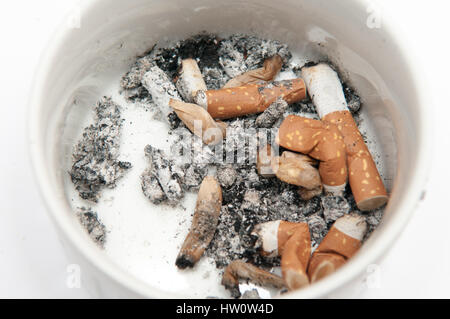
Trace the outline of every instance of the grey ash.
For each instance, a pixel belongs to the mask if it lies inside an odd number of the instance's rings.
[[[119,160],[119,151],[121,131],[123,119],[122,120],[120,106],[114,102],[109,97],[105,97],[97,103],[95,110],[95,120],[93,124],[85,128],[81,139],[75,147],[72,155],[73,159],[73,165],[69,173],[72,181],[81,198],[96,203],[101,195],[101,190],[105,188],[114,188],[118,179],[122,177],[127,170],[131,168],[131,163]]]
[[[92,209],[83,207],[77,212],[77,216],[79,220],[81,225],[85,228],[90,237],[98,246],[103,247],[106,239],[106,228],[100,221],[96,212],[92,211]]]

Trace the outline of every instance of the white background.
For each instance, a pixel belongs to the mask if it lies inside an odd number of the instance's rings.
[[[26,123],[28,93],[40,54],[55,28],[64,20],[64,16],[76,8],[77,0],[17,0],[13,1],[0,1],[0,91],[1,111],[0,140],[1,144],[0,175],[0,298],[84,298],[90,295],[83,289],[70,289],[66,287],[67,266],[72,263],[65,255],[47,215],[33,179],[26,147]],[[426,197],[405,231],[380,265],[380,287],[366,289],[360,297],[365,298],[413,298],[450,297],[450,211],[447,203],[450,196],[448,189],[449,174],[448,163],[450,156],[449,92],[450,88],[450,47],[449,43],[450,19],[450,2],[445,0],[406,0],[400,1],[379,0],[383,16],[389,15],[395,18],[410,41],[426,78],[434,100],[427,105],[435,116],[435,145],[430,180]]]

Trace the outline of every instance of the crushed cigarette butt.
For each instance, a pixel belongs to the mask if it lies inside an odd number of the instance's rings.
[[[290,184],[303,187],[310,190],[319,188],[321,184],[321,180],[318,169],[313,166],[314,161],[308,156],[287,151],[285,151],[281,156],[273,158],[271,164],[272,169],[278,179]]]
[[[222,202],[222,191],[220,186],[216,179],[212,176],[208,176],[203,180],[198,193],[197,202],[193,219],[190,230],[181,248],[176,261],[176,266],[181,269],[194,266],[201,257],[213,238],[219,219]]]
[[[261,254],[267,257],[281,256],[281,270],[287,287],[291,290],[298,289],[310,283],[306,272],[311,253],[311,244],[309,227],[307,223],[295,223],[284,221],[273,221],[257,225],[251,234],[258,237],[256,244],[260,249]]]
[[[176,86],[179,92],[185,101],[192,103],[194,102],[198,91],[203,91],[207,90],[207,87],[201,72],[197,63],[195,59],[190,58],[182,60],[182,67]]]
[[[271,287],[280,289],[285,287],[284,280],[280,277],[267,271],[261,269],[249,263],[239,260],[235,260],[228,265],[224,272],[222,279],[222,283],[226,289],[230,290],[232,297],[236,298],[240,297],[241,294],[239,290],[239,280],[247,280],[257,285],[265,287]]]
[[[322,63],[315,66],[302,68],[302,74],[308,88],[308,92],[311,97],[319,115],[324,122],[331,123],[337,126],[343,137],[347,152],[347,160],[349,172],[349,183],[358,207],[361,211],[370,211],[378,208],[387,203],[388,199],[387,193],[375,163],[362,137],[350,111],[348,108],[342,85],[336,72],[327,64]]]
[[[202,138],[204,143],[210,145],[215,145],[221,142],[226,135],[226,124],[222,122],[221,123],[217,123],[206,110],[196,104],[186,103],[178,100],[170,99],[169,106],[175,111],[177,115],[190,130],[196,135]]]
[[[283,62],[281,57],[278,55],[269,58],[264,61],[263,67],[253,70],[249,71],[237,76],[229,81],[227,83],[223,88],[239,87],[248,84],[254,84],[262,82],[268,82],[273,80],[279,72],[281,70]]]
[[[319,171],[324,187],[326,191],[341,194],[344,192],[347,181],[347,170],[346,149],[341,135],[336,126],[316,120],[294,115],[289,115],[280,126],[277,139],[280,145],[290,150],[306,154],[320,161]]]
[[[310,234],[308,224],[302,223],[297,227],[296,227],[291,237],[285,242],[281,257],[281,267],[284,281],[289,290],[294,290],[302,288],[309,285],[309,279],[306,272],[311,255],[311,247]]]
[[[150,168],[144,172],[141,178],[141,185],[144,193],[153,203],[157,204],[165,201],[169,204],[176,205],[184,195],[184,191],[182,187],[181,180],[184,174],[182,170],[162,151],[151,146],[152,145],[146,145],[144,152],[150,163]],[[166,195],[162,196],[161,191]]]
[[[306,97],[306,91],[303,79],[294,79],[292,80],[276,81],[263,84],[249,84],[233,88],[221,89],[217,90],[199,91],[195,102],[206,109],[214,119],[228,119],[246,115],[260,113],[266,109],[281,96],[287,103],[293,103],[302,100]]]
[[[181,98],[175,86],[169,78],[166,73],[157,66],[153,65],[144,75],[142,79],[142,84],[147,90],[151,95],[154,103],[158,108],[161,113],[163,118],[165,118],[168,123],[170,123],[170,116],[173,116],[173,110],[169,107],[169,103],[170,99],[181,100]]]
[[[367,230],[367,224],[363,216],[352,213],[339,218],[333,225],[312,256],[308,269],[308,274],[312,283],[332,273],[340,267],[359,250]]]

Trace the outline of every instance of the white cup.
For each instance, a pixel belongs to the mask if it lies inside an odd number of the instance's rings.
[[[237,1],[189,0],[130,0],[126,1],[90,0],[82,3],[77,17],[72,16],[57,31],[43,56],[34,83],[29,114],[29,144],[34,170],[42,196],[68,253],[80,266],[82,273],[82,283],[96,297],[181,297],[141,282],[110,261],[107,256],[90,242],[74,217],[64,191],[63,178],[63,160],[69,146],[61,144],[62,131],[70,129],[72,123],[67,121],[68,111],[75,98],[93,102],[99,98],[97,91],[116,75],[125,73],[137,55],[143,53],[156,42],[178,39],[203,31],[232,34],[239,32],[252,33],[286,42],[294,50],[307,54],[328,56],[365,101],[363,111],[370,119],[370,123],[379,141],[386,184],[391,194],[383,221],[357,255],[336,273],[306,289],[284,295],[295,298],[320,297],[329,295],[333,292],[354,289],[354,282],[380,260],[402,231],[420,199],[427,177],[431,141],[429,107],[426,91],[410,49],[390,18],[383,16],[366,0],[331,1],[327,0],[283,0],[273,1],[255,0]]]

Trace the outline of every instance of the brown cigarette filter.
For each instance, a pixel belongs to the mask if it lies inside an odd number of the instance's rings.
[[[313,166],[314,162],[309,156],[286,151],[279,157],[274,157],[272,160],[272,169],[275,173],[278,179],[289,184],[300,186],[311,190],[320,187],[321,181],[318,169]]]
[[[183,269],[189,267],[193,267],[201,257],[211,241],[213,237],[218,224],[222,202],[222,191],[220,186],[216,179],[211,176],[206,176],[200,187],[199,191],[194,215],[190,230],[183,244],[176,260],[176,264],[178,268]]]
[[[348,108],[340,79],[336,71],[331,68],[328,64],[322,63],[316,65],[302,68],[302,76],[304,77],[309,93],[319,115],[324,122],[335,124],[343,136],[346,147],[349,173],[349,182],[356,202],[359,209],[365,211],[373,210],[382,206],[387,202],[388,198],[386,190],[382,182],[374,161],[368,149]]]
[[[344,264],[345,264],[346,260],[343,256],[334,254],[324,253],[315,253],[311,259],[309,265],[309,269],[308,273],[311,283],[315,282],[333,273]]]
[[[222,122],[216,122],[206,110],[196,104],[186,103],[178,100],[170,99],[169,106],[174,110],[177,115],[189,129],[192,132],[201,138],[204,143],[210,145],[216,145],[224,139],[226,135],[226,124]]]
[[[324,123],[321,121],[293,115],[289,115],[283,122],[279,130],[277,139],[281,146],[290,150],[302,153],[320,161],[319,168],[320,176],[325,187],[334,187],[345,186],[347,179],[347,174],[346,151],[342,136],[336,126],[332,124]]]
[[[309,280],[306,272],[311,254],[311,245],[309,228],[306,223],[301,223],[299,227],[296,228],[294,234],[286,241],[281,257],[281,266],[283,277],[287,287],[291,290],[299,289],[309,284]]]
[[[338,111],[325,115],[323,120],[336,125],[344,138],[344,142],[346,146],[347,156],[347,163],[349,171],[349,183],[356,202],[359,209],[363,211],[369,211],[382,206],[387,202],[388,196],[375,163],[367,147],[351,114],[349,111]]]
[[[257,225],[251,233],[258,237],[256,245],[259,246],[261,255],[268,257],[272,257],[281,256],[281,266],[282,272],[286,285],[289,289],[298,289],[310,283],[306,272],[311,253],[311,245],[309,227],[307,223],[296,223],[284,221],[272,221]]]
[[[280,289],[286,287],[282,278],[267,271],[261,269],[253,265],[240,260],[237,260],[230,263],[225,270],[222,279],[222,283],[226,289],[230,290],[232,296],[236,298],[240,297],[239,284],[240,279],[249,281],[260,286],[267,287],[271,287]]]
[[[237,87],[248,84],[253,84],[260,83],[261,81],[265,82],[272,81],[280,71],[283,63],[282,59],[278,54],[265,60],[262,68],[260,68],[246,72],[230,80],[223,88]]]
[[[349,214],[338,219],[333,225],[321,243],[312,256],[308,269],[308,274],[312,282],[316,281],[333,272],[341,266],[358,251],[361,246],[361,242],[367,230],[367,225],[364,217],[356,214]]]
[[[261,113],[280,97],[290,104],[301,100],[306,97],[306,91],[304,81],[301,79],[288,80],[275,82],[271,82],[264,84],[249,84],[233,88],[225,88],[217,90],[199,91],[196,98],[196,103],[205,108],[211,115],[214,119],[227,119],[252,114]]]

